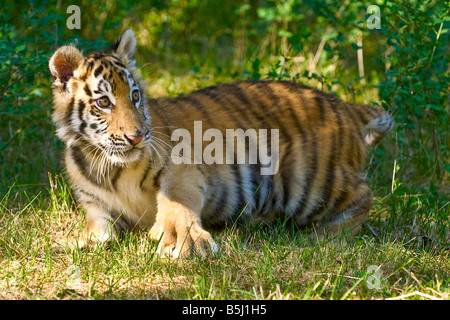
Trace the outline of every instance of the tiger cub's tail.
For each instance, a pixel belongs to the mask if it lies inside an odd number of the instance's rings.
[[[366,125],[364,129],[364,140],[368,146],[373,146],[377,144],[381,140],[391,131],[394,126],[394,122],[390,114],[386,111],[380,108],[371,106],[364,106],[369,108],[369,114],[371,114],[371,118]]]

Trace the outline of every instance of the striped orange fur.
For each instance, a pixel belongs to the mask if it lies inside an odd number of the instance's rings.
[[[219,250],[208,230],[237,221],[253,223],[287,217],[300,226],[323,225],[331,232],[347,231],[354,236],[370,210],[372,202],[371,191],[361,175],[368,147],[378,142],[394,126],[391,117],[383,110],[377,107],[343,102],[336,97],[299,84],[277,81],[245,81],[214,86],[172,99],[148,99],[145,94],[145,86],[135,68],[133,55],[136,42],[131,31],[127,30],[111,48],[84,56],[73,46],[63,46],[54,53],[49,64],[53,79],[54,108],[53,117],[59,138],[66,143],[65,162],[68,175],[79,202],[86,209],[87,223],[81,243],[86,244],[109,241],[117,236],[119,232],[149,227],[152,239],[160,240],[158,252],[176,257],[197,253],[203,256]],[[278,149],[278,171],[273,175],[261,175],[261,163],[204,163],[174,164],[172,151],[178,142],[171,139],[175,129],[182,128],[195,137],[194,122],[201,122],[202,134],[213,128],[225,137],[227,130],[274,129],[279,134]],[[248,157],[251,150],[235,145],[235,152],[244,151]],[[202,141],[202,151],[211,143]],[[275,142],[269,139],[269,145]]]

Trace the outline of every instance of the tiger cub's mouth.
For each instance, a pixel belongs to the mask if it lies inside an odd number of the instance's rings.
[[[146,132],[142,140],[135,144],[131,143],[127,143],[122,141],[118,142],[114,141],[110,141],[106,146],[102,144],[98,146],[102,153],[101,157],[108,159],[111,164],[116,165],[122,166],[135,161],[139,160],[142,153],[146,146],[150,143],[151,137],[150,132]]]
[[[112,150],[108,152],[107,151],[103,151],[103,153],[105,153],[109,160],[111,164],[121,166],[134,162],[140,159],[141,155],[143,152],[143,146],[141,147],[134,146],[127,150]]]

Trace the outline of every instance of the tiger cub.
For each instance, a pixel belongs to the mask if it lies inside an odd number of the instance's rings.
[[[278,81],[245,81],[214,86],[172,99],[148,99],[143,81],[137,72],[133,58],[136,42],[132,30],[126,30],[115,44],[104,50],[93,52],[85,56],[74,46],[61,46],[49,60],[49,68],[53,77],[54,110],[52,116],[59,138],[66,144],[65,165],[70,182],[79,202],[85,209],[87,223],[79,243],[83,246],[107,242],[116,238],[123,231],[150,227],[149,236],[159,242],[158,254],[184,258],[195,253],[203,257],[218,252],[218,247],[207,229],[224,226],[228,223],[270,221],[285,216],[300,226],[323,225],[329,233],[345,232],[354,236],[369,212],[372,202],[371,191],[361,175],[368,147],[378,142],[394,126],[391,117],[382,109],[371,106],[346,103],[331,95],[297,84]]]

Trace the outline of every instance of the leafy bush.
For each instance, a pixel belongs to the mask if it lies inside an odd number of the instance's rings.
[[[450,170],[448,162],[449,131],[448,112],[448,104],[449,98],[448,89],[450,77],[448,72],[449,52],[448,40],[449,14],[450,7],[441,6],[439,1],[429,1],[422,2],[411,2],[406,5],[395,2],[387,2],[387,8],[390,12],[389,19],[386,19],[387,28],[382,30],[386,38],[387,53],[386,51],[387,66],[385,76],[379,84],[380,96],[383,106],[392,110],[398,124],[396,132],[398,137],[399,153],[401,160],[407,168],[404,172],[405,179],[407,175],[423,181],[433,176],[440,182],[447,175]]]
[[[83,47],[94,48],[105,45],[106,41],[102,39],[91,42],[83,41],[81,37],[74,32],[69,32],[64,28],[66,19],[65,8],[60,8],[55,4],[49,4],[44,1],[38,5],[32,2],[28,5],[20,5],[12,1],[5,1],[0,11],[0,104],[0,157],[2,165],[0,169],[0,193],[6,192],[13,183],[19,187],[26,187],[34,190],[39,189],[48,184],[48,172],[60,171],[60,154],[57,150],[60,145],[54,134],[54,128],[51,122],[51,109],[52,105],[51,90],[51,77],[48,71],[48,60],[53,52],[58,46],[69,43],[77,43]]]

